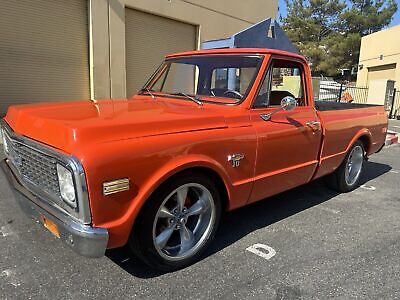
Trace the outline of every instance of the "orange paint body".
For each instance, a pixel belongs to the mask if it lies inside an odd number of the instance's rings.
[[[157,97],[153,99],[148,95],[135,96],[130,99],[41,104],[10,107],[5,119],[15,132],[53,147],[65,153],[74,155],[81,161],[86,174],[92,217],[92,226],[106,228],[109,233],[109,248],[122,246],[126,243],[135,221],[143,205],[155,189],[169,177],[188,168],[199,167],[210,169],[221,178],[225,185],[228,195],[227,210],[231,210],[305,183],[332,172],[340,165],[347,151],[354,141],[363,136],[368,143],[368,155],[377,151],[384,142],[387,117],[383,107],[344,110],[316,111],[313,104],[309,67],[303,57],[285,52],[263,49],[221,49],[174,54],[168,57],[215,54],[224,55],[256,53],[264,57],[261,67],[253,85],[245,100],[238,105],[221,105],[206,103],[200,107],[195,102],[174,98]],[[259,114],[271,112],[272,108],[253,109],[252,104],[259,85],[272,57],[294,60],[301,63],[306,71],[307,105],[291,111],[282,111],[274,115],[269,122],[262,120]],[[129,190],[106,196],[102,192],[102,183],[128,177],[131,184]],[[233,168],[231,163],[227,161],[227,155],[242,152],[245,156],[238,168]],[[304,123],[315,120],[320,121],[322,130],[315,132]]]

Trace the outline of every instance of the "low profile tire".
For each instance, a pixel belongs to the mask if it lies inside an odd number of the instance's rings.
[[[360,141],[356,141],[351,148],[345,157],[342,163],[335,172],[327,176],[326,179],[328,186],[333,189],[340,192],[348,192],[353,190],[358,187],[360,183],[360,179],[363,169],[365,158],[365,151],[363,143]]]
[[[145,205],[136,223],[128,243],[135,254],[151,267],[163,271],[172,271],[183,268],[197,261],[214,238],[220,221],[221,207],[220,195],[214,183],[208,178],[200,174],[190,173],[185,173],[169,180],[153,193]]]

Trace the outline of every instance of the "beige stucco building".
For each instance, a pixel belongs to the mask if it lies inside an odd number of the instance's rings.
[[[385,80],[392,80],[396,81],[395,86],[400,91],[400,44],[399,40],[400,34],[400,25],[398,25],[369,35],[362,38],[357,79],[357,86],[370,86],[373,81],[377,82]]]
[[[265,18],[276,18],[278,9],[276,0],[97,0],[20,0],[16,1],[2,1],[0,13],[0,114],[4,114],[9,104],[48,101],[129,97],[143,85],[148,77],[161,61],[163,56],[168,53],[199,48],[202,41],[227,37],[252,25]]]

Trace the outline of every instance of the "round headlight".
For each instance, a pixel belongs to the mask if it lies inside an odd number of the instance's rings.
[[[62,198],[65,202],[73,207],[76,207],[76,196],[74,183],[72,173],[68,169],[63,166],[59,164],[57,164],[57,173],[59,184],[61,196]]]

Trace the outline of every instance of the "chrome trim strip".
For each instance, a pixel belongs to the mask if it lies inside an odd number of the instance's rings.
[[[73,172],[77,196],[78,204],[76,210],[63,201],[55,203],[53,203],[58,197],[52,196],[42,191],[34,185],[29,183],[21,177],[18,171],[10,163],[8,165],[23,186],[49,205],[57,207],[60,210],[65,212],[77,221],[83,224],[91,224],[91,217],[87,185],[84,170],[79,160],[74,156],[61,153],[59,150],[25,137],[13,131],[9,125],[1,118],[0,123],[1,126],[12,141],[19,143],[33,150],[54,158],[61,164],[62,164]]]
[[[120,179],[108,182],[104,182],[103,185],[103,193],[105,196],[123,191],[129,190],[130,186],[130,182],[128,178],[122,178],[124,179]]]

